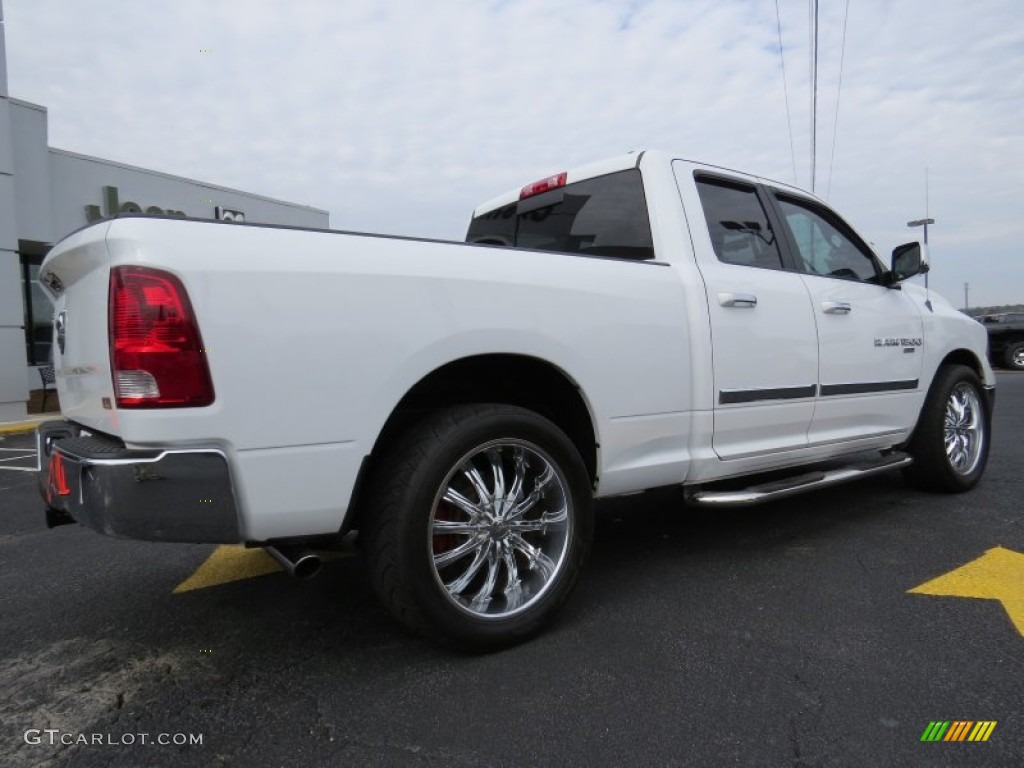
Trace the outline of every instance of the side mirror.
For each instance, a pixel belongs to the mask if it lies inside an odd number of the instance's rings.
[[[920,243],[913,242],[897,246],[892,253],[891,269],[888,278],[889,284],[895,284],[919,274],[926,274],[930,268],[925,254]]]

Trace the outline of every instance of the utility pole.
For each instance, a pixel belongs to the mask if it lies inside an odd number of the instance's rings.
[[[964,282],[964,306],[965,312],[969,307],[969,282]]]

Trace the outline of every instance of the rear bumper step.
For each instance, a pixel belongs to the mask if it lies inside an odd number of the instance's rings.
[[[903,452],[895,452],[869,461],[837,468],[812,472],[738,489],[723,490],[705,489],[696,491],[687,497],[688,502],[697,506],[733,507],[754,505],[783,498],[810,491],[857,480],[869,476],[909,466],[914,460]]]

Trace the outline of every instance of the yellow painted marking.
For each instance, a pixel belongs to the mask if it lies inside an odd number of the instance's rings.
[[[28,421],[4,424],[0,424],[0,434],[14,434],[24,432],[31,432],[35,430],[37,426],[45,422],[41,420],[36,420],[32,421]]]
[[[1001,602],[1012,623],[1020,634],[1024,637],[1024,555],[1001,547],[997,547],[987,551],[983,556],[960,567],[910,590],[908,593],[996,600]]]
[[[177,594],[261,576],[282,570],[274,559],[261,549],[250,549],[240,546],[219,546],[193,574],[174,589],[172,593]]]
[[[221,545],[190,576],[175,587],[173,595],[248,579],[282,571],[280,565],[262,549],[245,548],[239,545]],[[349,552],[320,552],[320,556],[326,562],[351,556]]]

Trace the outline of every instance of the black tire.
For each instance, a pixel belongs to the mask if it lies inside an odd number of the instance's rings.
[[[1003,352],[1003,363],[1006,368],[1019,371],[1024,370],[1024,341],[1011,342],[1006,346]]]
[[[575,446],[553,423],[533,412],[505,404],[464,405],[435,412],[397,437],[375,462],[362,502],[362,536],[373,587],[384,604],[401,622],[434,640],[462,650],[487,651],[514,645],[534,635],[566,600],[576,582],[589,549],[593,529],[592,494],[588,474]]]
[[[981,382],[974,370],[962,365],[947,365],[939,369],[930,389],[908,448],[915,462],[903,472],[914,485],[929,491],[952,493],[964,492],[974,487],[983,475],[987,461],[991,432],[991,415]]]

